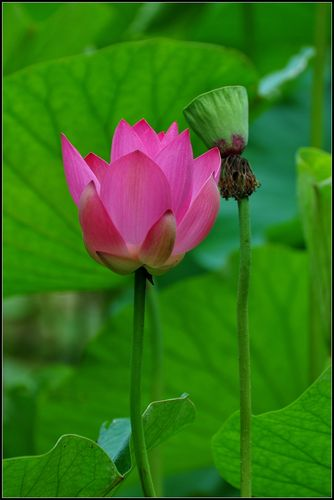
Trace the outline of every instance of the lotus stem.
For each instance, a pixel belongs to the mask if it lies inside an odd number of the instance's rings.
[[[148,309],[150,314],[151,326],[151,349],[152,363],[151,386],[151,400],[156,401],[161,400],[163,396],[163,335],[159,309],[159,296],[156,283],[153,285],[148,285]],[[151,469],[157,495],[159,497],[163,497],[163,468],[161,452],[160,448],[157,448],[150,451],[150,459]]]
[[[152,479],[146,446],[141,409],[141,379],[143,348],[146,286],[147,271],[142,267],[135,272],[134,301],[133,343],[132,346],[131,372],[130,409],[132,436],[134,452],[138,470],[143,493],[145,497],[156,497],[156,495]]]
[[[240,237],[240,256],[239,277],[237,297],[237,320],[239,363],[240,397],[240,481],[241,497],[251,497],[252,485],[251,450],[251,380],[250,357],[250,349],[248,319],[248,297],[250,276],[251,254],[249,204],[248,198],[244,198],[238,201]]]

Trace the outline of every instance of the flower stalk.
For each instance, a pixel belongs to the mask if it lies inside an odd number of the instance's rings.
[[[162,399],[163,393],[163,334],[161,321],[160,317],[157,284],[148,285],[148,308],[151,326],[151,354],[152,362],[151,385],[151,401],[158,401]],[[156,492],[158,497],[163,497],[163,468],[161,452],[159,447],[150,451],[150,456],[149,456],[152,474]]]
[[[248,198],[244,198],[238,201],[239,222],[240,234],[240,255],[239,276],[237,298],[237,320],[239,363],[240,403],[240,483],[241,497],[251,497],[252,486],[251,453],[251,379],[250,356],[249,327],[248,322],[248,297],[250,276],[251,256],[251,244],[249,206],[249,202]]]
[[[146,280],[149,273],[142,267],[135,271],[134,302],[133,341],[132,348],[131,371],[130,409],[132,436],[134,452],[143,493],[145,497],[156,497],[156,495],[152,479],[146,446],[141,409],[141,377],[143,350],[144,328],[145,308]]]
[[[238,202],[240,241],[240,261],[237,300],[237,327],[239,358],[240,396],[240,475],[241,497],[251,497],[252,483],[251,456],[251,384],[250,351],[248,320],[248,298],[250,275],[251,253],[249,205],[248,198],[260,185],[255,176],[247,159],[241,156],[248,142],[248,100],[246,88],[239,86],[225,86],[200,95],[191,101],[184,110],[185,117],[192,128],[202,139],[208,147],[218,146],[221,157],[221,171],[219,185],[221,197],[227,200],[233,198]]]

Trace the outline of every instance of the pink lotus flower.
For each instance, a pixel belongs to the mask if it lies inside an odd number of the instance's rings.
[[[220,200],[217,184],[219,179],[221,159],[218,148],[214,148],[194,160],[188,129],[179,134],[177,124],[173,123],[167,132],[156,133],[144,119],[132,126],[122,119],[115,130],[112,143],[110,164],[91,152],[84,159],[63,134],[62,149],[66,177],[71,195],[79,210],[79,218],[87,251],[98,262],[121,274],[131,273],[143,265],[151,274],[162,274],[180,262],[185,253],[200,243],[210,231],[218,212]]]

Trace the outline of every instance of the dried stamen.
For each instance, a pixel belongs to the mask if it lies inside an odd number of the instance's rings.
[[[222,159],[221,175],[219,183],[220,193],[223,198],[228,199],[232,197],[238,200],[249,197],[260,185],[252,171],[248,161],[239,155],[230,155]]]

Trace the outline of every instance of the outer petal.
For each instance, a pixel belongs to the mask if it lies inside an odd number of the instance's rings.
[[[140,138],[144,146],[144,151],[150,158],[154,159],[157,154],[161,148],[161,144],[158,135],[147,122],[145,119],[142,119],[133,126],[133,128]]]
[[[131,273],[143,265],[141,262],[135,259],[129,259],[116,256],[101,252],[98,252],[98,256],[103,264],[114,272],[119,274],[124,275]]]
[[[109,168],[109,164],[98,156],[93,153],[89,153],[84,159],[94,173],[98,180],[101,182],[102,179],[105,173],[107,168]]]
[[[121,158],[112,164],[104,178],[101,188],[101,199],[109,215],[127,244],[137,245],[142,243],[151,227],[166,211],[171,209],[171,196],[169,184],[165,176],[157,164],[140,151],[136,151]]]
[[[193,177],[192,198],[193,201],[196,197],[209,178],[213,175],[215,181],[218,183],[219,177],[220,176],[221,160],[219,149],[216,147],[206,152],[202,155],[195,159],[193,163]]]
[[[90,182],[93,180],[99,192],[100,184],[94,173],[89,167],[78,151],[76,149],[68,140],[64,134],[61,135],[62,152],[65,172],[66,178],[72,198],[77,205],[79,204],[80,196],[85,187]]]
[[[113,136],[111,154],[111,162],[115,161],[127,154],[137,150],[145,152],[145,148],[140,138],[132,126],[129,125],[125,120],[121,120],[116,128]]]
[[[167,131],[161,138],[161,146],[164,147],[175,139],[178,135],[178,126],[176,122],[173,122]]]
[[[159,276],[164,274],[171,269],[177,265],[181,262],[184,256],[184,254],[177,254],[179,255],[171,256],[164,264],[164,265],[157,267],[152,267],[148,265],[143,266],[150,272],[150,274]]]
[[[186,130],[166,146],[157,156],[155,160],[165,174],[171,187],[172,199],[172,209],[178,222],[180,220],[188,208],[191,200],[192,178],[192,164],[193,160],[191,144],[188,130]]]
[[[105,252],[124,257],[129,257],[129,253],[123,239],[114,225],[106,211],[99,197],[93,182],[91,182],[85,188],[80,198],[79,209],[79,218],[83,233],[84,242],[91,255],[97,252]]]
[[[176,223],[175,218],[171,211],[167,211],[153,226],[148,233],[139,251],[139,259],[146,265],[154,267],[158,267],[163,265],[171,255],[174,246],[176,235]]]
[[[196,198],[192,203],[189,209],[177,229],[177,237],[173,252],[173,255],[175,255],[186,252],[200,243],[206,236],[213,225],[219,210],[220,200],[220,195],[215,180],[211,177],[206,183]]]

